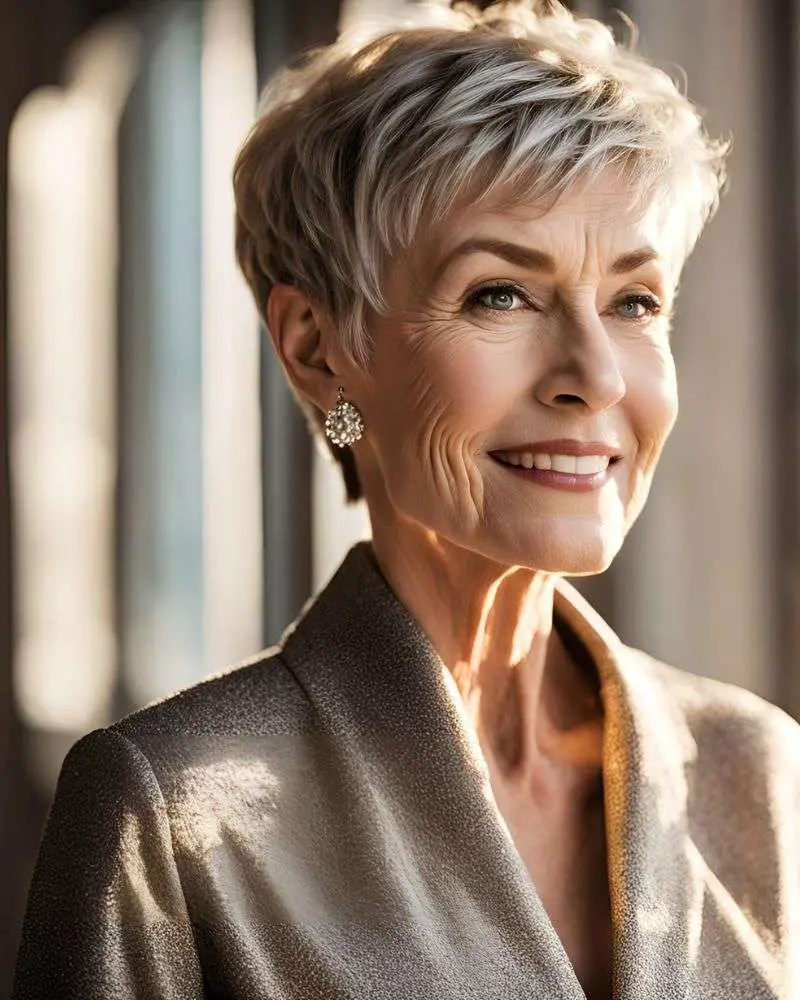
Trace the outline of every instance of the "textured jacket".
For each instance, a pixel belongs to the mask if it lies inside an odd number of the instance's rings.
[[[328,585],[305,608],[277,647],[78,740],[63,763],[31,886],[15,977],[13,1000],[201,1000],[581,1000],[585,994],[493,799],[487,766],[452,679],[422,629],[384,581],[366,541],[353,547]],[[788,714],[744,689],[678,670],[622,643],[576,589],[563,578],[557,584],[554,612],[587,649],[599,672],[604,713],[603,780],[612,917],[615,1000],[800,1000],[800,727]]]

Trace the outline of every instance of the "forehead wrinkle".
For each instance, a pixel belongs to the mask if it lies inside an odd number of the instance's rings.
[[[582,244],[582,253],[576,255],[574,273],[574,281],[576,285],[596,285],[607,277],[624,277],[642,269],[649,264],[653,265],[661,277],[666,269],[666,261],[653,246],[643,243],[633,249],[620,251],[604,244],[606,235],[614,243],[613,220],[608,220],[608,226],[604,225],[602,220],[598,220],[593,224],[581,225],[580,220],[576,219],[576,226],[582,227],[582,233],[576,236],[575,242]]]
[[[613,276],[624,278],[635,264],[637,270],[651,263],[670,295],[678,283],[683,260],[673,259],[672,247],[662,247],[664,228],[653,214],[665,208],[660,202],[636,210],[633,215],[615,200],[613,192],[596,192],[559,203],[546,212],[537,211],[537,206],[520,203],[501,208],[474,207],[472,214],[468,210],[454,223],[452,240],[442,239],[442,229],[438,227],[428,244],[424,239],[407,253],[405,293],[427,311],[427,318],[437,311],[445,326],[456,315],[448,298],[437,296],[431,279],[437,257],[441,257],[443,244],[458,245],[478,236],[528,246],[556,258],[562,281],[597,283]],[[605,254],[603,244],[606,236],[618,246]],[[630,230],[621,246],[622,230]],[[559,274],[548,280],[559,282]],[[496,228],[499,219],[503,228]]]
[[[659,245],[664,227],[654,217],[654,213],[661,217],[666,213],[666,222],[675,216],[661,199],[634,209],[626,205],[624,198],[620,205],[614,191],[591,190],[576,197],[560,201],[547,212],[534,212],[531,216],[524,202],[487,214],[506,219],[506,224],[525,232],[525,242],[542,242],[537,229],[546,234],[551,230],[550,223],[560,224],[565,215],[574,226],[583,228],[587,235],[590,230],[595,232],[599,241],[606,231],[618,228],[631,230],[635,235],[628,246],[618,250],[614,263],[619,262],[619,267],[610,266],[611,273],[632,270],[631,263],[624,259],[634,254],[639,257],[640,267],[656,254],[666,267],[666,258]],[[657,225],[654,232],[651,228],[651,221]]]

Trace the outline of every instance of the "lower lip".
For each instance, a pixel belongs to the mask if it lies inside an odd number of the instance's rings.
[[[534,468],[528,469],[521,466],[513,466],[502,462],[492,456],[495,462],[509,472],[517,476],[552,488],[578,492],[592,491],[601,488],[611,477],[612,471],[619,462],[613,462],[603,471],[592,474],[575,474]]]

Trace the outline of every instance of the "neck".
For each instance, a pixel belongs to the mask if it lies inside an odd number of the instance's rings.
[[[373,553],[386,580],[427,634],[460,692],[467,716],[475,728],[490,764],[506,779],[527,783],[529,790],[547,795],[550,780],[562,786],[565,772],[584,778],[595,773],[602,759],[602,736],[598,678],[590,661],[580,658],[573,641],[565,641],[554,621],[554,595],[558,575],[519,566],[505,566],[453,544],[413,522],[393,520],[390,526],[373,519]]]

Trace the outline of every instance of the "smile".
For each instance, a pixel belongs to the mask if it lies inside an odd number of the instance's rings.
[[[549,487],[581,492],[601,488],[612,476],[612,469],[622,459],[605,455],[572,455],[500,451],[490,453],[490,457],[514,475]]]
[[[603,455],[574,455],[521,452],[506,452],[498,451],[491,454],[505,464],[530,469],[534,468],[574,474],[593,474],[604,471],[612,460],[611,456]]]

